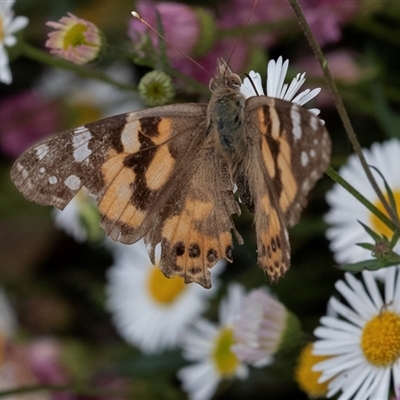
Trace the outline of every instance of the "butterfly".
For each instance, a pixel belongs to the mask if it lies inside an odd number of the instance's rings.
[[[220,258],[232,262],[232,232],[240,245],[244,241],[235,228],[231,215],[241,212],[236,196],[253,213],[257,240],[258,264],[268,275],[271,281],[277,281],[290,267],[290,247],[287,228],[298,222],[302,208],[306,205],[308,193],[328,166],[331,148],[329,134],[319,118],[301,106],[283,100],[260,95],[247,98],[240,91],[242,80],[232,71],[224,60],[218,59],[217,72],[210,82],[211,98],[209,104],[190,103],[168,105],[110,117],[63,132],[39,143],[21,155],[12,167],[11,176],[14,183],[27,199],[42,205],[50,205],[63,209],[83,186],[95,200],[101,215],[100,225],[113,240],[129,245],[144,237],[151,261],[155,262],[155,247],[161,242],[161,259],[159,267],[167,277],[179,275],[187,282],[196,282],[206,288],[211,287],[210,270]],[[237,195],[233,192],[237,185]]]

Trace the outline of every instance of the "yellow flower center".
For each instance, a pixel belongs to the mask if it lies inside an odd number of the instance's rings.
[[[378,218],[378,217],[371,213],[370,219],[375,231],[376,231],[384,235],[390,239],[392,237],[393,233],[391,229]],[[397,211],[398,212],[400,212],[400,191],[394,190],[393,191],[393,195],[395,200]],[[381,201],[379,199],[374,205],[384,214],[387,216],[388,215]],[[385,198],[388,199],[387,195],[385,195]]]
[[[301,390],[307,394],[309,398],[325,398],[327,393],[329,380],[322,383],[317,383],[322,373],[319,371],[313,371],[312,369],[316,364],[331,357],[328,356],[312,355],[313,345],[314,344],[310,343],[301,350],[297,365],[295,368],[295,378]]]
[[[149,292],[154,300],[159,303],[166,305],[173,303],[184,291],[186,288],[184,281],[181,277],[166,278],[157,266],[151,266],[152,270],[149,274],[148,282],[148,286]]]
[[[232,346],[234,343],[234,339],[233,330],[230,328],[224,328],[220,330],[220,331],[215,342],[214,349],[212,355],[214,361],[220,376],[225,377],[229,377],[235,374],[235,372],[237,369],[239,362],[238,358],[232,350]]]
[[[400,354],[400,315],[394,313],[389,311],[385,311],[370,320],[364,327],[361,340],[361,347],[366,358],[371,364],[378,366],[389,366],[399,358]]]
[[[68,50],[71,47],[76,47],[82,45],[87,45],[90,43],[88,43],[84,34],[87,30],[88,28],[85,24],[81,23],[76,23],[65,33],[63,47],[64,50]]]

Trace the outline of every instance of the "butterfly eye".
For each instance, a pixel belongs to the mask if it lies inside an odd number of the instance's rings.
[[[240,77],[236,75],[232,75],[228,77],[227,77],[226,81],[226,85],[231,88],[240,88],[242,84]]]

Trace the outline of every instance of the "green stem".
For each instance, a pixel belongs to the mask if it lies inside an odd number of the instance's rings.
[[[111,78],[102,72],[86,66],[84,67],[63,59],[54,57],[43,51],[36,48],[25,42],[20,41],[18,45],[18,49],[22,55],[43,64],[58,68],[72,71],[78,75],[85,78],[95,79],[112,85],[118,89],[136,91],[137,89],[136,85],[125,84],[117,81]]]
[[[329,68],[327,60],[324,57],[320,47],[311,30],[303,13],[298,0],[288,0],[298,19],[298,22],[306,37],[322,69],[326,83],[331,92],[337,109],[348,137],[352,145],[355,152],[358,156],[362,166],[373,188],[383,205],[395,226],[400,230],[400,223],[395,213],[391,208],[375,180],[363,154],[362,150],[355,133],[340,95]]]
[[[121,391],[110,390],[110,391],[95,389],[81,388],[65,385],[33,385],[29,386],[21,386],[13,389],[5,390],[0,391],[0,399],[4,397],[9,396],[27,393],[33,393],[42,391],[46,391],[55,393],[66,392],[73,393],[79,395],[91,397],[107,397],[111,398],[116,397],[123,397],[132,398],[129,396],[134,394],[132,393],[121,393]]]
[[[18,387],[14,389],[4,390],[0,391],[0,398],[13,395],[27,393],[42,391],[48,391],[59,392],[70,391],[71,387],[70,386],[62,385],[53,385],[55,386],[47,385],[33,385],[31,386],[24,386]]]
[[[391,219],[390,219],[376,207],[366,198],[359,192],[348,182],[331,167],[329,166],[326,172],[327,175],[332,178],[332,180],[339,184],[361,203],[369,210],[375,215],[393,231],[396,231],[396,226]]]

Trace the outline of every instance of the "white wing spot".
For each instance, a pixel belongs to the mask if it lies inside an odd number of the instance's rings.
[[[310,178],[315,181],[319,176],[319,174],[317,170],[313,170],[310,175]]]
[[[316,156],[316,152],[313,148],[312,150],[311,148],[310,153],[311,158],[314,158]]]
[[[317,118],[313,116],[310,119],[310,123],[311,127],[314,131],[317,130],[318,126],[318,118]]]
[[[49,149],[47,145],[45,144],[41,144],[35,148],[36,154],[37,157],[40,162],[48,153]]]
[[[301,156],[301,164],[303,167],[307,166],[308,162],[309,162],[309,158],[308,154],[304,151],[302,151]]]
[[[39,170],[39,173],[43,174],[45,172],[45,168],[43,167],[42,166]]]
[[[308,192],[311,188],[311,181],[308,179],[307,179],[303,182],[302,187],[302,191],[304,192]]]
[[[74,153],[73,153],[75,161],[81,162],[87,158],[92,152],[88,147],[88,143],[92,136],[90,132],[84,127],[81,127],[74,130],[75,134],[72,139],[73,143]]]
[[[52,185],[56,184],[58,181],[57,177],[55,176],[51,176],[48,178],[48,182]]]
[[[293,134],[296,140],[300,139],[302,135],[301,122],[301,116],[298,108],[296,105],[292,105],[290,112],[291,119],[293,128]]]
[[[81,186],[81,182],[80,178],[75,175],[71,175],[65,179],[64,184],[70,189],[74,191],[79,189]]]
[[[319,141],[317,138],[313,138],[315,139],[313,141],[314,145],[318,145]]]
[[[28,178],[29,174],[27,170],[19,163],[18,162],[17,167],[18,170],[21,174],[23,179],[26,180],[24,179]]]

